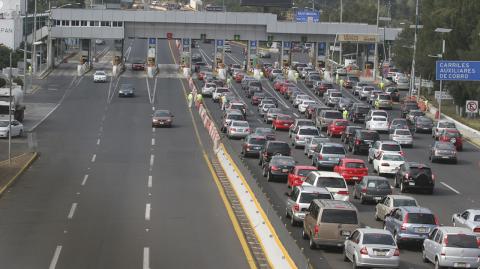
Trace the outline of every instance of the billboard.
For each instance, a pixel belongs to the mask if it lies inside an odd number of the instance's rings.
[[[301,10],[297,10],[295,14],[295,21],[298,22],[319,22],[320,20],[320,13],[317,11]]]
[[[291,8],[293,4],[293,0],[240,0],[240,5],[243,6],[255,6],[270,7],[274,7]]]

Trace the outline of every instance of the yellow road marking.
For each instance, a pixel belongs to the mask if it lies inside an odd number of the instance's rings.
[[[0,189],[0,195],[2,195],[10,185],[12,185],[17,178],[30,166],[34,159],[35,160],[37,158],[38,154],[36,151],[32,156],[22,168]]]
[[[234,213],[219,180],[207,155],[202,141],[201,140],[196,122],[195,122],[192,110],[188,105],[187,94],[186,88],[182,79],[179,79],[181,83],[184,96],[195,132],[197,142],[198,142],[201,148],[205,163],[206,163],[209,170],[216,185],[228,215],[232,223],[235,232],[241,245],[245,255],[250,268],[253,269],[257,269],[253,256],[248,246],[247,242]],[[173,59],[176,65],[176,60],[174,56],[170,41],[168,41],[169,47]]]

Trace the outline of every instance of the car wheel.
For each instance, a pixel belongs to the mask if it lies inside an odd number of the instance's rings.
[[[353,197],[354,199],[358,199],[357,193],[356,192],[356,188],[354,187]]]
[[[312,236],[308,236],[310,237],[309,244],[309,248],[312,249],[316,249],[317,247],[317,246],[314,241],[313,242]]]
[[[298,224],[298,222],[294,220],[294,218],[292,214],[290,222],[292,226],[297,226]]]
[[[360,195],[360,203],[362,204],[366,204],[364,203],[366,202],[364,197],[361,193]]]
[[[355,256],[353,256],[352,259],[352,267],[353,269],[357,269],[361,267],[357,266]]]
[[[407,190],[405,185],[404,182],[401,182],[400,185],[400,191],[401,193],[405,193]]]
[[[267,181],[269,182],[273,179],[273,175],[269,172],[267,174]]]
[[[302,238],[306,240],[308,239],[308,234],[306,233],[304,227],[302,230]]]
[[[346,251],[346,247],[344,247],[343,254],[343,261],[345,262],[349,262],[349,258],[347,256]]]
[[[287,219],[291,217],[290,216],[288,212],[288,210],[285,211],[285,216]]]
[[[394,187],[397,188],[399,187],[399,184],[397,180],[397,178],[395,175],[394,183]]]
[[[435,269],[440,269],[444,268],[442,265],[441,267],[437,258],[435,261]]]
[[[20,130],[19,134],[18,135],[19,137],[23,137],[23,130]]]
[[[424,263],[428,263],[429,261],[427,257],[426,258],[426,254],[425,249],[422,248],[422,260]]]
[[[375,220],[377,221],[381,221],[381,220],[378,215],[378,211],[376,208],[375,213]]]
[[[427,190],[427,194],[433,194],[434,190],[434,188],[429,189]]]
[[[373,163],[373,159],[370,158],[370,153],[367,158],[369,164],[370,162],[370,164]]]
[[[353,155],[356,155],[357,154],[357,150],[356,150],[355,146],[353,146],[351,151]]]

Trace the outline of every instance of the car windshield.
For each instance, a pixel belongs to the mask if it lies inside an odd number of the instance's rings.
[[[299,131],[299,135],[313,135],[318,136],[319,134],[318,130],[313,128],[306,128],[304,129],[300,129]]]
[[[315,199],[332,199],[331,194],[327,193],[309,193],[305,192],[301,194],[300,198],[299,203],[304,203],[309,204]]]
[[[448,131],[444,133],[446,134],[445,135],[449,137],[460,137],[460,133],[455,131]]]
[[[266,141],[266,139],[261,137],[251,137],[253,138],[249,138],[248,142],[249,144],[260,145],[265,145]]]
[[[393,205],[394,207],[409,206],[417,206],[417,204],[415,200],[411,199],[394,199],[393,201]]]
[[[431,169],[427,167],[410,167],[410,172],[412,175],[416,175],[420,173],[423,173],[427,175],[428,176],[432,176]]]
[[[401,151],[401,149],[400,145],[396,144],[383,144],[382,146],[382,150],[385,151]]]
[[[395,241],[394,241],[392,236],[388,234],[381,234],[369,233],[365,233],[363,236],[363,244],[382,245],[395,246]]]
[[[331,95],[331,97],[342,97],[342,93],[338,92],[332,92]]]
[[[216,91],[218,93],[222,93],[229,92],[228,88],[217,88]]]
[[[304,103],[303,104],[308,106],[308,105],[317,103],[314,101],[306,100],[302,102]]]
[[[258,134],[262,135],[265,134],[271,134],[275,132],[272,129],[268,128],[257,128],[256,130],[255,128],[255,133]]]
[[[297,124],[297,126],[315,126],[314,122],[312,121],[299,121]]]
[[[477,237],[473,235],[465,234],[448,234],[447,236],[447,240],[445,240],[446,244],[446,247],[457,248],[469,248],[478,249],[479,247],[477,241]]]
[[[133,85],[129,84],[123,84],[120,86],[120,90],[133,90]]]
[[[288,121],[292,119],[288,116],[277,116],[277,120],[279,120]]]
[[[317,81],[321,80],[320,76],[316,75],[312,75],[311,77],[310,75],[310,80],[317,80]]]
[[[346,168],[354,168],[361,169],[365,168],[365,164],[364,163],[356,162],[347,162],[345,165]]]
[[[335,126],[347,126],[348,124],[348,122],[346,121],[337,121],[335,124]]]
[[[243,120],[243,115],[239,114],[229,114],[227,117],[227,119],[234,120]]]
[[[97,70],[96,75],[104,75],[107,74],[103,71],[98,71]]]
[[[267,103],[263,105],[263,108],[268,110],[270,108],[275,108],[276,107],[275,104],[271,103]]]
[[[392,98],[388,95],[379,95],[379,99],[382,100],[389,100]]]
[[[387,154],[383,155],[383,160],[386,161],[404,161],[404,158],[400,155],[394,155]]]
[[[331,209],[324,209],[322,214],[321,221],[323,223],[330,223],[349,224],[358,224],[357,214],[355,210],[351,210]]]
[[[333,112],[326,112],[325,114],[325,118],[334,119],[342,119],[343,117],[341,113],[339,112],[335,112],[331,111]]]
[[[271,161],[271,165],[278,165],[289,166],[293,166],[295,165],[295,161],[291,158],[279,157],[281,158],[273,158]]]
[[[416,121],[423,124],[431,124],[434,122],[430,119],[425,117],[420,117],[416,118]]]
[[[375,132],[362,132],[361,135],[364,140],[378,140],[379,138],[379,134]]]
[[[318,187],[333,188],[346,188],[345,182],[343,178],[333,177],[321,177],[319,178],[318,178],[316,186]]]
[[[425,113],[421,111],[412,111],[411,110],[410,115],[415,116],[421,116],[425,115]]]
[[[241,104],[232,104],[230,108],[232,109],[236,109],[241,110],[245,109],[245,106]]]
[[[372,91],[375,89],[372,87],[364,87],[363,91],[368,92]]]
[[[311,172],[316,170],[308,169],[299,169],[298,171],[298,175],[301,176],[306,176]]]
[[[373,117],[373,121],[380,121],[385,122],[388,120],[384,117]]]
[[[425,224],[434,225],[436,224],[434,215],[429,213],[408,213],[408,223],[415,224]]]
[[[332,154],[345,155],[346,153],[344,147],[340,146],[324,146],[322,150],[322,154]]]
[[[415,103],[407,103],[406,106],[407,109],[417,109],[418,107],[419,106]]]
[[[456,128],[455,124],[451,122],[440,122],[438,126],[440,128]]]
[[[329,139],[327,138],[322,137],[318,138],[315,138],[311,140],[311,143],[314,144],[318,144],[323,143],[329,141]]]
[[[241,127],[249,127],[249,126],[248,122],[242,122],[234,121],[233,123],[232,121],[232,126]]]
[[[388,181],[389,180],[373,179],[369,179],[367,185],[368,188],[373,188],[386,189],[390,189],[390,185]]]
[[[204,86],[207,88],[214,87],[216,87],[216,84],[214,83],[208,83]]]
[[[154,115],[156,117],[169,117],[170,115],[169,111],[156,111]]]
[[[368,113],[370,109],[371,108],[365,107],[357,107],[356,110],[358,113]]]
[[[379,116],[386,117],[387,119],[388,115],[387,112],[383,111],[374,111],[373,113],[372,111],[372,116]]]
[[[440,150],[455,150],[455,146],[451,143],[447,142],[442,142],[444,143],[438,143],[436,144],[436,148]]]
[[[269,145],[269,150],[273,151],[272,152],[278,151],[282,151],[289,150],[290,149],[288,144],[286,143],[272,143],[270,144]]]
[[[411,135],[410,131],[408,130],[396,130],[396,134],[399,135]]]
[[[259,97],[265,97],[266,96],[265,93],[261,92],[256,92],[255,91],[254,96]]]
[[[282,112],[282,110],[278,108],[270,108],[268,111],[268,113],[278,113]]]
[[[475,223],[476,222],[480,222],[480,215],[475,215],[474,218]]]
[[[359,80],[359,78],[357,77],[349,77],[348,80],[352,82],[358,82]]]

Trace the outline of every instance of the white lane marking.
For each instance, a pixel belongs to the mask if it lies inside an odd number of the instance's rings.
[[[152,176],[150,174],[148,177],[148,184],[147,182],[148,188],[152,188],[152,184],[153,184],[152,180]]]
[[[150,269],[149,262],[149,249],[148,247],[144,247],[143,252],[143,269]]]
[[[93,154],[92,159],[91,157],[91,162],[95,162],[96,158],[96,154]]]
[[[154,133],[156,129],[157,128],[152,128],[152,132]]]
[[[155,76],[154,85],[152,97],[152,99],[151,103],[154,104],[155,100],[155,96],[157,87],[157,80],[158,76]]]
[[[299,117],[299,115],[295,113],[292,114],[296,117]]]
[[[152,111],[155,111],[155,107],[153,105],[152,107]]]
[[[150,219],[151,204],[149,203],[146,204],[145,213],[145,220],[149,221]]]
[[[103,126],[100,126],[99,131],[99,133],[102,133],[103,131]]]
[[[154,162],[154,156],[155,155],[151,154],[150,161],[150,166],[153,166]]]
[[[86,174],[83,179],[83,180],[81,184],[81,186],[85,186],[86,183],[89,176],[90,175]]]
[[[72,219],[75,213],[77,207],[77,203],[73,203],[71,207],[68,215],[68,219]]]
[[[457,194],[459,194],[460,196],[461,193],[452,187],[447,184],[443,182],[440,182],[440,183]]]
[[[98,137],[97,142],[97,143],[95,144],[100,145],[100,137],[99,139]]]
[[[152,99],[150,92],[150,88],[149,81],[148,77],[144,78],[146,79],[147,89],[148,96],[150,104],[153,104]]]
[[[276,98],[279,101],[285,108],[290,109],[290,108],[286,102],[283,99],[277,91],[271,86],[269,82],[266,83],[266,84],[268,87],[278,98]],[[266,90],[266,88],[265,88],[266,92],[274,98],[273,94]]]
[[[151,143],[152,146],[155,145],[155,138],[152,138]]]
[[[257,118],[257,120],[258,122],[263,123],[262,120],[261,120]]]
[[[53,257],[49,266],[49,269],[55,269],[61,252],[62,248],[61,244],[60,246],[59,244],[56,248],[56,249],[54,253]]]
[[[102,121],[105,121],[106,117],[106,115],[103,115],[102,117]]]

